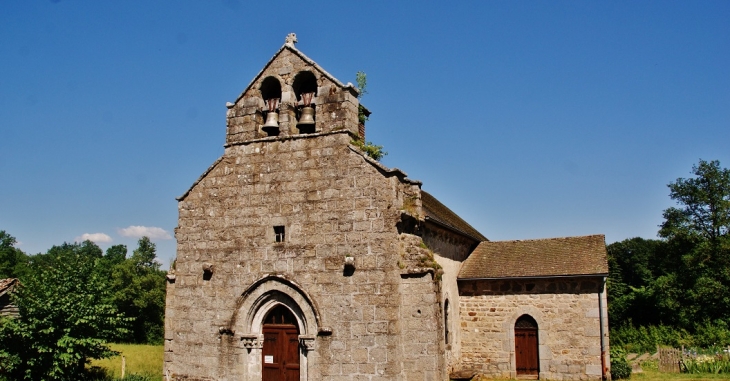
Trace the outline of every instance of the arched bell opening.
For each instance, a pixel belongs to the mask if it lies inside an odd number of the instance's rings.
[[[314,74],[308,71],[302,71],[295,76],[292,88],[296,96],[298,104],[297,111],[297,127],[301,133],[311,133],[315,132],[315,111],[313,102],[317,92],[317,80]]]
[[[262,130],[267,133],[268,136],[278,136],[279,132],[279,113],[279,103],[282,96],[281,84],[275,77],[267,77],[262,82],[260,89],[260,91],[266,107],[265,113],[266,121],[262,127]]]
[[[539,375],[539,353],[538,330],[538,325],[534,318],[526,314],[521,316],[516,320],[514,328],[515,357],[516,375],[521,378],[528,378],[537,379]]]

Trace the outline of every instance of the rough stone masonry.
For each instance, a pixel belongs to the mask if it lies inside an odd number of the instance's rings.
[[[597,257],[598,266],[578,275],[594,287],[532,293],[528,290],[483,292],[490,282],[525,280],[518,275],[477,281],[460,275],[463,267],[488,240],[398,169],[388,169],[362,152],[353,142],[364,138],[364,128],[359,119],[358,88],[337,80],[295,47],[293,34],[235,101],[228,104],[225,152],[178,200],[177,257],[168,275],[164,374],[170,380],[444,380],[461,375],[522,376],[519,365],[526,361],[514,349],[515,311],[536,311],[540,355],[535,376],[558,379],[594,379],[602,377],[601,349],[607,349],[607,335],[599,336],[598,300],[604,298],[605,246],[570,258]]]

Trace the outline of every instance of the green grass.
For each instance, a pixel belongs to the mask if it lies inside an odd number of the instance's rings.
[[[163,376],[162,371],[164,350],[162,345],[117,344],[110,344],[111,349],[122,353],[120,355],[109,359],[95,360],[91,361],[91,366],[98,366],[107,369],[109,375],[116,377],[121,377],[121,372],[122,354],[126,359],[126,375],[135,374],[142,374],[151,376],[152,380],[156,380],[163,381]]]
[[[671,380],[694,381],[725,380],[730,380],[730,374],[698,374],[676,373],[662,373],[655,370],[644,370],[644,373],[634,373],[628,381],[658,381]],[[489,381],[507,381],[510,379],[489,379]]]
[[[677,373],[663,373],[653,370],[647,370],[645,369],[643,373],[633,373],[630,380],[654,381],[667,380],[699,381],[712,380],[730,380],[730,374],[699,374]]]

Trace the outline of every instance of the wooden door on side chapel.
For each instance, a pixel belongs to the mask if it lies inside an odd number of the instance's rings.
[[[264,339],[262,354],[262,381],[299,381],[300,373],[299,342],[299,332],[294,316],[286,307],[279,305],[269,312],[264,321],[263,329]]]
[[[539,375],[538,331],[538,327],[536,321],[531,317],[527,315],[523,315],[516,321],[514,330],[515,334],[515,349],[516,373],[519,378],[537,379]]]

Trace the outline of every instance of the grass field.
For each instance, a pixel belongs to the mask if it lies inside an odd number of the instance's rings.
[[[91,366],[98,366],[107,369],[110,375],[117,377],[121,377],[121,372],[122,354],[126,358],[126,375],[133,374],[142,374],[150,376],[154,380],[163,381],[162,367],[163,365],[163,345],[157,345],[116,344],[110,344],[111,349],[122,353],[121,355],[109,359],[99,360],[95,360],[91,362]]]
[[[126,374],[142,374],[150,376],[154,381],[163,381],[162,367],[163,361],[163,346],[126,344],[111,344],[110,346],[114,351],[122,352],[120,356],[109,359],[92,361],[91,365],[101,367],[107,369],[110,375],[117,377],[121,377],[121,355],[126,357]],[[637,373],[633,374],[629,381],[658,381],[671,380],[694,381],[725,380],[730,380],[730,374],[707,374],[661,373],[653,369],[645,369],[643,373]],[[505,380],[493,380],[496,381],[507,381]]]
[[[676,373],[661,373],[657,371],[646,370],[642,373],[632,374],[630,380],[654,381],[667,380],[699,381],[712,380],[730,380],[730,374],[698,374]]]
[[[629,380],[630,381],[663,381],[667,380],[696,381],[727,380],[730,380],[730,374],[697,374],[675,373],[663,373],[653,370],[648,370],[641,373],[633,374]],[[508,379],[491,379],[488,381],[508,381]]]

